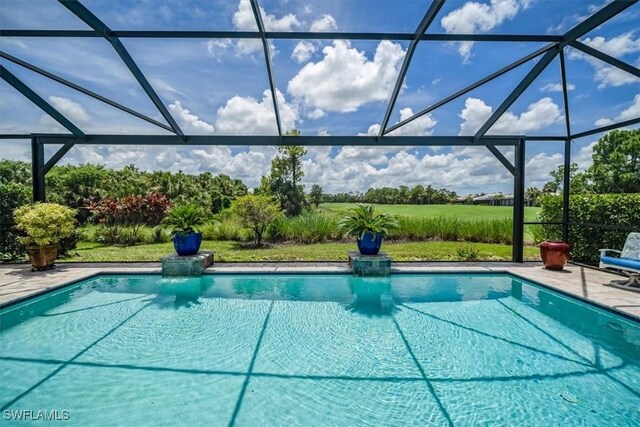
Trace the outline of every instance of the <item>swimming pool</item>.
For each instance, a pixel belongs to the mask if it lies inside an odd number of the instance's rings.
[[[401,274],[385,278],[359,278],[343,275],[212,275],[189,279],[163,279],[156,275],[100,276],[4,309],[1,313],[0,350],[0,404],[5,419],[66,416],[65,425],[312,425],[640,425],[640,323],[557,293],[508,274],[486,274]]]

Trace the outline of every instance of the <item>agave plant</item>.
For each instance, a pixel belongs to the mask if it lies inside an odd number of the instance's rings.
[[[395,216],[390,215],[383,213],[376,213],[373,205],[360,205],[349,210],[349,214],[341,219],[338,224],[338,230],[344,234],[350,235],[362,239],[366,233],[379,234],[386,236],[393,230],[399,227],[398,221]]]
[[[198,206],[186,204],[173,207],[163,221],[163,224],[175,234],[179,234],[184,235],[196,232],[205,225],[205,215],[202,209]]]

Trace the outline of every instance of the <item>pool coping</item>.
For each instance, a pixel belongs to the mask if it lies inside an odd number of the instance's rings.
[[[595,300],[536,278],[532,278],[530,274],[524,274],[512,271],[523,264],[503,263],[497,263],[493,266],[464,265],[466,263],[450,264],[445,265],[417,266],[406,265],[392,267],[392,274],[475,274],[486,275],[505,274],[534,284],[541,287],[588,304],[633,321],[640,323],[640,315],[600,301]],[[328,265],[321,263],[310,263],[306,265],[279,265],[275,263],[268,265],[255,265],[248,264],[228,265],[215,265],[205,270],[204,275],[232,275],[278,274],[282,275],[301,274],[316,275],[339,274],[351,274],[350,268],[344,263],[332,263]],[[67,281],[38,289],[33,292],[0,303],[0,309],[4,309],[81,282],[87,280],[101,276],[118,275],[157,275],[162,273],[158,263],[150,263],[143,266],[139,262],[137,266],[125,265],[113,266],[103,269],[109,271],[92,271]],[[607,290],[624,297],[632,301],[633,292],[608,288]],[[593,271],[611,276],[612,279],[618,276],[594,268]],[[640,307],[640,299],[637,303],[621,307]],[[540,263],[533,263],[535,268]],[[582,268],[586,266],[573,266]]]

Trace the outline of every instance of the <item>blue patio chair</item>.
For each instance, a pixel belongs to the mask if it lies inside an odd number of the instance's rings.
[[[610,249],[600,249],[600,260],[599,267],[603,269],[615,269],[627,274],[629,276],[628,280],[613,280],[608,285],[640,292],[640,233],[633,232],[628,235],[622,251]],[[612,256],[608,256],[609,251],[620,254],[619,257]]]

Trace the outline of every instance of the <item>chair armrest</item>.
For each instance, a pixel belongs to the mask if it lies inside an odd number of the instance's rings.
[[[606,256],[607,252],[612,252],[620,254],[622,253],[621,251],[612,249],[600,249],[600,255],[601,257]]]

